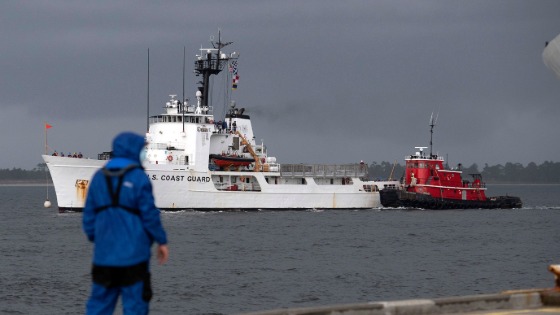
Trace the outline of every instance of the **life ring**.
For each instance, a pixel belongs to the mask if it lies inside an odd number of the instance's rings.
[[[169,155],[167,158],[167,160],[171,162],[173,159],[172,155]]]

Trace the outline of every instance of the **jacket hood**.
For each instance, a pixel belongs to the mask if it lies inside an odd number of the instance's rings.
[[[123,132],[116,136],[113,141],[113,158],[125,158],[136,162],[141,164],[139,157],[140,151],[144,148],[145,144],[145,138],[137,134],[130,132]]]

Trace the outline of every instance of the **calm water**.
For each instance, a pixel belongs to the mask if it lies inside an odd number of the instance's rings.
[[[171,256],[168,265],[152,267],[155,295],[151,306],[152,314],[230,314],[278,308],[400,299],[436,297],[499,292],[503,290],[553,286],[553,277],[546,269],[550,263],[560,263],[560,185],[510,186],[493,185],[489,188],[493,195],[508,194],[521,196],[526,207],[515,210],[475,210],[441,211],[397,210],[250,212],[211,213],[189,212],[163,213],[163,220],[169,236]],[[24,187],[0,186],[0,314],[81,314],[91,286],[89,273],[92,248],[81,231],[81,214],[58,214],[54,208],[43,208],[47,187]],[[55,196],[51,186],[51,201]]]

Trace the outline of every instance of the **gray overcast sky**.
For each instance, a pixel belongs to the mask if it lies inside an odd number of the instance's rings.
[[[262,139],[280,163],[341,163],[403,160],[417,146],[427,146],[429,142],[429,118],[433,111],[440,112],[434,138],[434,151],[449,156],[450,164],[490,163],[560,161],[558,139],[560,135],[560,82],[541,60],[544,44],[560,33],[560,1],[323,1],[166,1],[46,1],[1,1],[0,6],[0,144],[2,148],[1,168],[19,167],[31,169],[41,162],[40,155],[44,150],[44,122],[54,125],[48,132],[49,146],[59,151],[80,151],[90,158],[109,149],[113,136],[123,130],[145,132],[146,118],[147,52],[150,48],[150,114],[159,114],[171,94],[182,94],[183,46],[187,53],[186,95],[194,100],[195,78],[192,73],[194,57],[220,27],[224,39],[235,43],[227,48],[240,53],[239,65],[240,83],[232,98],[251,116],[257,139]],[[222,103],[214,101],[215,113],[220,116]]]

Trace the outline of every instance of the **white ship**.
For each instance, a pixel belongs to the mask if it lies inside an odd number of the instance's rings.
[[[226,54],[221,51],[226,45],[219,40],[209,49],[202,49],[195,62],[195,73],[203,77],[198,88],[196,105],[190,105],[186,100],[182,103],[174,94],[164,107],[164,113],[149,117],[149,130],[146,134],[146,160],[142,163],[152,183],[156,204],[162,210],[192,209],[205,211],[221,210],[369,209],[381,206],[379,194],[379,189],[398,186],[398,181],[367,181],[368,166],[363,163],[340,165],[294,164],[279,164],[274,157],[269,156],[265,145],[256,142],[250,118],[243,108],[238,108],[232,103],[224,118],[216,120],[213,114],[213,107],[209,102],[209,80],[211,75],[217,75],[227,64],[229,68],[237,58],[237,54]],[[81,211],[84,206],[89,182],[95,171],[102,167],[110,155],[109,151],[99,155],[99,160],[46,155],[42,156],[50,172],[56,193],[58,211]]]

